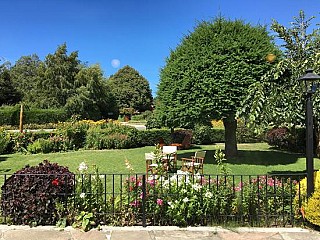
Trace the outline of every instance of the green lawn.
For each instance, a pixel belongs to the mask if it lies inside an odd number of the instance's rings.
[[[145,168],[144,153],[153,151],[154,147],[149,146],[140,148],[115,150],[83,150],[71,152],[44,154],[26,155],[18,153],[0,156],[0,173],[13,173],[26,165],[36,165],[46,159],[52,162],[56,162],[64,166],[68,166],[71,171],[75,171],[81,162],[84,161],[89,165],[96,164],[99,168],[100,173],[128,173],[125,163],[125,159],[128,159],[137,174],[145,172]],[[296,154],[274,150],[269,147],[266,143],[256,143],[252,144],[238,144],[239,156],[233,159],[227,160],[227,165],[231,170],[233,174],[249,174],[254,175],[272,173],[292,173],[305,171],[305,157],[301,154]],[[195,151],[202,150],[207,150],[206,162],[204,168],[205,174],[217,174],[217,166],[213,157],[215,149],[219,148],[223,149],[225,144],[218,144],[214,145],[208,145],[194,146],[191,150],[178,150],[178,159],[182,157],[188,157],[194,154]],[[315,169],[320,169],[320,164],[319,159],[315,158]],[[178,165],[181,163],[178,161]]]

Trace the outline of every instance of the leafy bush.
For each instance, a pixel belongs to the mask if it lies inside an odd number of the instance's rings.
[[[318,189],[317,189],[310,198],[309,198],[304,210],[306,219],[311,223],[315,225],[320,226],[320,209],[319,205],[320,199],[320,190]]]
[[[83,147],[84,148],[87,131],[88,127],[89,129],[89,124],[85,122],[77,121],[71,121],[73,122],[68,122],[60,123],[58,126],[56,133],[58,135],[62,138],[64,139],[64,148],[67,150],[77,150]]]
[[[288,149],[289,147],[289,132],[288,128],[284,127],[280,127],[282,128],[274,128],[270,130],[267,134],[266,139],[269,145],[277,147],[281,149]]]
[[[40,153],[50,153],[52,150],[50,146],[50,141],[45,139],[37,139],[37,140],[27,146],[27,151],[33,154]]]
[[[278,214],[281,216],[290,216],[291,211],[290,207],[293,199],[296,193],[295,189],[294,189],[297,182],[291,179],[279,178],[275,176],[261,176],[257,178],[251,178],[248,180],[239,182],[239,184],[234,187],[235,191],[235,197],[233,203],[233,213],[241,217],[246,221],[258,221],[262,223],[263,219],[259,218],[258,213],[263,215],[267,215],[271,213]],[[265,225],[272,224],[273,218],[271,217],[265,221]],[[283,222],[285,225],[286,221],[284,217]]]
[[[162,139],[166,145],[172,142],[171,131],[168,129],[148,129],[144,131],[138,131],[138,135],[139,141],[140,142],[142,146],[153,146],[160,142],[160,139]]]
[[[10,141],[10,134],[2,128],[0,128],[0,156],[5,151]]]
[[[119,123],[110,122],[104,126],[91,126],[88,130],[85,144],[86,148],[93,149],[110,149],[114,148],[119,149],[126,148],[130,148],[139,146],[140,144],[138,136],[138,130],[132,127],[119,124]]]
[[[133,115],[132,114],[131,120],[134,121],[144,121],[149,119],[152,114],[153,113],[149,110],[146,110],[146,111],[139,114]]]
[[[264,134],[259,134],[255,133],[253,129],[247,127],[243,121],[239,120],[237,122],[237,142],[240,143],[250,143],[259,142],[263,142],[265,137]]]
[[[38,139],[47,139],[53,134],[48,132],[42,131],[33,132],[27,131],[25,131],[21,133],[19,132],[10,134],[10,142],[8,146],[7,151],[11,153],[14,152],[19,152],[26,153],[29,145],[31,144]]]
[[[57,152],[64,151],[64,139],[61,137],[56,135],[52,135],[50,138],[46,139],[41,138],[37,139],[32,143],[30,143],[27,147],[28,152],[33,154],[38,153],[44,153]]]
[[[282,150],[286,150],[298,152],[304,152],[305,148],[305,130],[301,128],[295,129],[289,129],[285,127],[281,127],[279,128],[274,128],[268,131],[266,135],[266,139],[269,145],[276,147]]]
[[[302,216],[302,217],[306,219],[313,224],[320,226],[320,211],[319,207],[320,195],[320,171],[316,171],[314,174],[314,193],[310,196],[312,197],[307,198],[307,179],[306,177],[300,181],[299,185],[297,185],[297,193],[295,197],[294,202],[297,208],[300,207],[300,211],[297,216],[298,218]],[[300,201],[301,203],[301,208],[300,205]]]
[[[203,125],[196,125],[193,131],[193,142],[196,144],[210,144],[220,142],[224,142],[224,129],[218,128],[213,128],[209,126]]]
[[[3,216],[10,218],[13,224],[40,225],[50,225],[55,224],[57,220],[55,204],[59,201],[61,202],[66,201],[67,195],[65,194],[71,194],[73,190],[73,181],[74,175],[65,167],[60,166],[55,163],[51,163],[45,160],[37,166],[32,167],[28,166],[18,171],[6,180],[4,184],[1,188],[2,192],[1,205]]]

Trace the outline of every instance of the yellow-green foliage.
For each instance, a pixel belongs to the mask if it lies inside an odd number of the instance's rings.
[[[221,120],[212,120],[211,123],[213,128],[222,128],[223,129],[224,128],[223,121]]]
[[[300,195],[303,202],[306,202],[307,188],[307,178],[305,178],[300,181]],[[320,191],[320,175],[319,171],[318,171],[314,173],[314,182],[315,184],[314,189],[315,193],[316,191]],[[299,185],[297,185],[297,188],[299,188]]]
[[[304,208],[305,216],[306,219],[313,224],[320,226],[320,192],[319,187],[308,200],[308,201]]]
[[[314,181],[315,185],[314,188],[314,192],[311,197],[307,200],[307,178],[302,179],[300,182],[300,190],[301,208],[301,212],[308,221],[316,225],[320,225],[320,172],[318,171],[314,173]],[[296,195],[295,200],[296,205],[298,205],[298,190]],[[299,185],[297,185],[298,189]]]

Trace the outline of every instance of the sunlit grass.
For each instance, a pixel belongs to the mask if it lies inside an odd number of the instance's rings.
[[[0,173],[13,173],[27,165],[37,165],[41,162],[46,159],[52,162],[56,162],[61,165],[68,166],[71,171],[75,172],[81,162],[85,161],[89,166],[95,164],[99,169],[99,173],[128,173],[129,171],[126,167],[125,162],[126,158],[132,166],[135,173],[145,173],[145,167],[144,153],[153,151],[154,146],[148,146],[139,148],[115,150],[82,150],[70,152],[43,154],[26,155],[19,153],[4,155],[0,155]],[[230,169],[232,174],[249,174],[253,175],[273,173],[288,173],[305,171],[306,161],[304,155],[285,152],[271,149],[266,143],[255,143],[251,144],[238,144],[239,156],[235,158],[226,160],[226,166]],[[213,156],[215,150],[219,148],[224,149],[224,144],[217,144],[213,145],[207,145],[195,146],[188,150],[178,150],[178,159],[185,157],[189,157],[199,150],[207,150],[204,169],[205,174],[219,174],[218,169]],[[320,164],[319,159],[315,158],[315,169],[320,169]]]

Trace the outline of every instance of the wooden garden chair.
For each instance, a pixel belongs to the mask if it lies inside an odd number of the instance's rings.
[[[202,175],[203,173],[203,168],[204,160],[206,155],[206,151],[197,151],[194,156],[191,156],[191,158],[182,158],[182,171],[187,171],[193,174],[200,172]]]

